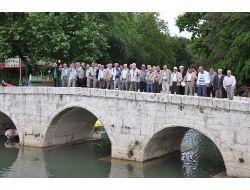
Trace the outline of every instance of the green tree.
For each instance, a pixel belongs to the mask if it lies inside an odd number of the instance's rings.
[[[250,82],[250,36],[250,13],[186,13],[183,15],[179,16],[177,21],[177,25],[181,31],[186,30],[193,33],[192,39],[190,47],[190,52],[196,57],[199,64],[203,64],[208,67],[215,67],[216,69],[220,67],[226,69],[231,69],[233,73],[237,78],[239,86],[243,84],[249,84]]]
[[[189,44],[189,40],[183,38],[171,37],[168,31],[167,23],[159,18],[159,13],[0,13],[0,60],[2,61],[8,57],[12,57],[17,55],[21,57],[28,55],[32,64],[40,60],[48,61],[61,60],[66,62],[77,61],[82,61],[87,62],[96,61],[104,64],[109,62],[130,63],[135,62],[139,65],[144,64],[160,65],[167,64],[171,67],[175,65],[186,64],[190,64],[190,57],[186,48]]]

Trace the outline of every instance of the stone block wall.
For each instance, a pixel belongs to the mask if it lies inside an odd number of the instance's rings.
[[[236,99],[232,101],[226,99],[206,98],[202,97],[159,94],[97,89],[79,88],[27,87],[15,87],[13,88],[0,88],[0,112],[5,113],[13,122],[20,134],[21,143],[28,146],[41,147],[65,143],[83,138],[87,138],[88,135],[76,135],[91,132],[77,131],[79,124],[85,122],[85,126],[89,125],[97,118],[103,122],[112,144],[112,157],[129,160],[142,161],[163,155],[167,153],[178,149],[180,140],[185,130],[180,131],[170,135],[174,130],[164,130],[168,128],[180,127],[185,129],[192,128],[200,132],[212,140],[222,154],[227,170],[227,174],[231,176],[250,177],[250,119],[249,115],[250,111],[250,99]],[[58,118],[61,122],[60,126],[53,128],[53,123],[61,113],[70,108],[80,108],[90,114],[80,113],[81,117],[70,117],[76,120],[77,126],[66,127],[67,121],[67,117]],[[132,157],[129,153],[133,152]]]

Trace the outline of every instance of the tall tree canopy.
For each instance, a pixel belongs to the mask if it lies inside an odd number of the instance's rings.
[[[39,60],[60,60],[68,62],[75,61],[82,61],[87,62],[96,61],[102,63],[114,62],[125,63],[135,62],[139,64],[145,63],[146,64],[160,65],[167,64],[171,67],[175,65],[185,64],[190,62],[190,57],[186,51],[186,47],[189,41],[169,36],[167,23],[159,19],[159,14],[155,13],[0,13],[0,62],[6,58],[16,56],[28,56],[32,64]]]
[[[222,68],[227,69],[231,69],[233,73],[237,77],[238,81],[238,85],[246,84],[250,84],[250,13],[186,13],[180,16],[179,16],[176,23],[181,32],[185,30],[193,33],[189,49],[195,59],[197,64],[202,64],[208,67]]]

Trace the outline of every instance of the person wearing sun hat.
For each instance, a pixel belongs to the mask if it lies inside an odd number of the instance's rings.
[[[179,72],[178,71],[177,67],[175,67],[174,66],[173,71],[171,74],[171,87],[172,85],[171,92],[173,94],[180,94],[180,88],[181,82],[183,78],[182,79],[182,74]]]

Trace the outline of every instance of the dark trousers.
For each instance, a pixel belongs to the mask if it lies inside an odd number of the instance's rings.
[[[82,81],[83,83],[83,87],[87,87],[87,78],[86,77],[82,79],[84,80]]]
[[[59,87],[59,78],[53,78],[53,86],[55,87]]]
[[[198,96],[202,96],[206,97],[207,93],[207,86],[205,85],[199,85],[198,88],[198,94],[197,92]]]
[[[177,82],[173,82],[171,89],[171,93],[174,94],[176,93],[177,94],[181,93],[180,92],[180,86],[177,85]]]
[[[209,86],[208,88],[207,86],[207,97],[210,97],[211,92],[212,93],[212,97],[215,97],[215,90],[213,90],[213,86]]]
[[[105,81],[102,77],[99,82],[99,88],[104,89],[105,89]]]
[[[83,77],[82,79],[78,78],[77,81],[77,86],[79,87],[83,87],[84,85]]]
[[[183,95],[185,94],[185,87],[181,86],[180,87],[180,94]]]
[[[160,87],[159,82],[155,82],[153,86],[154,88],[154,93],[160,93]]]
[[[146,82],[145,81],[141,81],[140,83],[139,81],[139,86],[140,92],[146,92]]]

